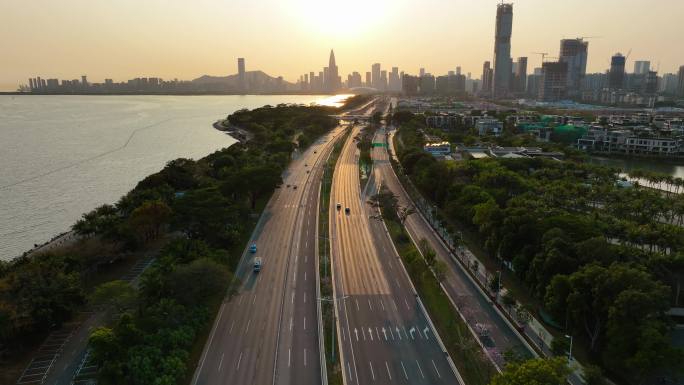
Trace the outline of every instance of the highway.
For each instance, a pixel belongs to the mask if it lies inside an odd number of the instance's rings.
[[[316,270],[319,191],[325,159],[332,150],[334,139],[342,133],[344,127],[339,127],[316,142],[297,159],[293,160],[283,176],[284,183],[274,194],[264,210],[250,242],[257,243],[257,252],[253,255],[245,250],[236,274],[240,281],[237,294],[226,298],[221,306],[192,381],[192,385],[235,384],[282,385],[321,384],[321,372],[318,333]],[[261,273],[253,273],[253,256],[262,257],[263,265]]]
[[[403,266],[382,223],[368,217],[377,215],[376,209],[367,204],[361,194],[359,182],[358,152],[354,138],[360,131],[356,126],[343,148],[334,173],[331,194],[331,214],[330,221],[334,287],[338,320],[338,333],[345,385],[360,384],[458,384],[457,380],[444,351],[440,348],[435,335],[419,304]],[[341,210],[335,209],[338,201],[341,205]],[[348,206],[350,213],[344,213]]]
[[[512,328],[494,308],[489,299],[479,291],[475,283],[471,281],[462,268],[451,256],[450,251],[419,212],[407,217],[405,225],[407,231],[414,241],[425,238],[435,251],[438,259],[446,263],[448,267],[443,285],[452,302],[458,305],[458,309],[464,316],[473,330],[479,327],[483,331],[479,339],[489,355],[501,368],[504,364],[503,355],[507,350],[514,348],[532,355],[532,349],[525,344]],[[373,150],[374,166],[374,176],[376,185],[382,185],[397,196],[399,206],[404,207],[414,206],[403,188],[390,163],[386,147],[377,147]],[[384,129],[379,129],[376,134],[374,142],[390,143],[390,148],[394,149],[392,133],[388,139]]]

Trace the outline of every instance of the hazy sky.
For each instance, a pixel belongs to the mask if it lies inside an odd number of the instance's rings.
[[[341,75],[355,70],[365,74],[373,62],[380,62],[385,67],[397,66],[409,73],[417,73],[420,66],[435,74],[442,74],[459,66],[479,78],[483,61],[492,60],[496,0],[174,0],[0,0],[0,89],[12,90],[32,76],[74,79],[86,74],[92,82],[101,82],[106,76],[118,81],[139,76],[157,76],[167,79],[192,79],[203,74],[224,75],[236,72],[236,57],[246,57],[248,70],[259,69],[294,82],[302,72],[320,71],[327,62],[329,49],[334,47]],[[684,0],[518,0],[514,6],[512,56],[530,56],[529,70],[539,65],[541,59],[532,52],[547,52],[557,57],[560,39],[581,36],[602,36],[589,43],[589,72],[605,71],[612,53],[632,51],[627,67],[631,72],[634,60],[651,60],[653,68],[660,64],[660,73],[673,72],[684,63]]]

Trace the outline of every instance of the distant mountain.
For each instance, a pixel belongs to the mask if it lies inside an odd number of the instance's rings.
[[[248,71],[245,73],[246,87],[247,92],[277,92],[295,89],[296,85],[286,81],[281,78],[277,78],[270,76],[262,71]],[[240,91],[238,74],[224,76],[216,76],[204,75],[191,81],[195,85],[204,89],[232,91]]]

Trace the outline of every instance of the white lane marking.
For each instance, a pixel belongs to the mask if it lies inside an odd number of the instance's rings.
[[[307,263],[308,261],[308,255],[305,255],[305,261],[303,262]]]
[[[420,365],[417,359],[416,362],[416,363],[418,367],[420,373],[423,379],[424,378],[425,378],[424,374]]]
[[[239,370],[240,366],[241,360],[243,354],[241,351],[238,362],[237,363],[236,369]]]
[[[372,305],[370,299],[368,299],[368,303],[370,311],[371,311],[373,310]]]
[[[404,298],[404,299],[406,306],[407,310],[410,310],[410,307],[406,298]]]
[[[306,303],[306,292],[304,292],[303,298],[303,302]]]
[[[257,298],[256,293],[253,298],[253,300],[252,304],[255,304],[256,298],[256,296]]]
[[[347,340],[346,339],[346,334],[343,328],[341,331],[342,333],[343,341]]]
[[[290,321],[290,331],[292,330],[293,326],[293,319],[291,316]]]
[[[307,352],[305,347],[304,352],[304,366],[307,366]]]
[[[441,378],[441,376],[438,370],[434,361],[435,360],[431,360],[434,368],[439,378]]]
[[[357,343],[359,341],[358,334],[358,330],[356,327],[354,330],[356,338]]]
[[[229,330],[229,334],[228,332],[229,336],[232,332],[234,324],[234,320],[231,324],[231,326]]]
[[[224,357],[224,353],[222,353],[218,368],[219,373],[221,370],[222,364]]]
[[[390,380],[392,380],[392,378],[389,367],[387,361],[385,361],[387,372]]]
[[[426,326],[423,330],[424,335],[425,333],[425,338],[429,340],[428,334],[429,328]]]
[[[371,341],[373,341],[372,329],[369,326],[368,330]]]
[[[404,365],[402,360],[401,362],[400,360],[402,368],[406,379],[408,380],[408,376]]]
[[[369,364],[372,376],[373,381],[375,381],[375,376],[373,368],[372,363],[373,362],[369,361]]]
[[[303,320],[303,329],[306,330],[306,317],[304,317]]]
[[[241,305],[244,298],[244,295],[241,295],[240,298],[238,305]]]
[[[365,331],[363,328],[361,328],[362,332],[362,336],[364,341],[366,340]]]
[[[294,300],[295,294],[296,293],[292,292],[291,301],[292,305],[294,302]]]
[[[381,307],[384,312],[385,310],[384,304],[382,300],[380,300]]]
[[[350,382],[351,381],[353,380],[350,364],[349,360],[347,364],[348,368]]]
[[[396,329],[395,329],[400,340],[402,340],[400,329],[397,326]]]
[[[305,270],[304,275],[304,279],[306,282],[307,278],[307,273]]]
[[[394,305],[396,311],[398,311],[398,307],[395,300],[393,298],[392,301]]]
[[[379,328],[375,327],[376,335],[378,340],[380,340],[379,331],[378,333],[378,329]]]
[[[291,365],[291,350],[289,347],[288,352],[288,367],[292,366]]]
[[[357,311],[361,311],[360,310],[359,304],[357,299],[355,299],[356,307],[357,307]]]
[[[251,317],[248,321],[248,322],[245,333],[247,333],[249,330],[251,323]]]

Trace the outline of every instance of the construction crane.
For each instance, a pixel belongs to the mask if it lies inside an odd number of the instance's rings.
[[[541,55],[541,60],[543,64],[545,57],[549,55],[548,53],[534,52],[533,53],[533,54],[540,55]]]
[[[601,36],[581,36],[583,37],[578,37],[578,39],[582,40],[587,39],[591,39],[604,38]]]

